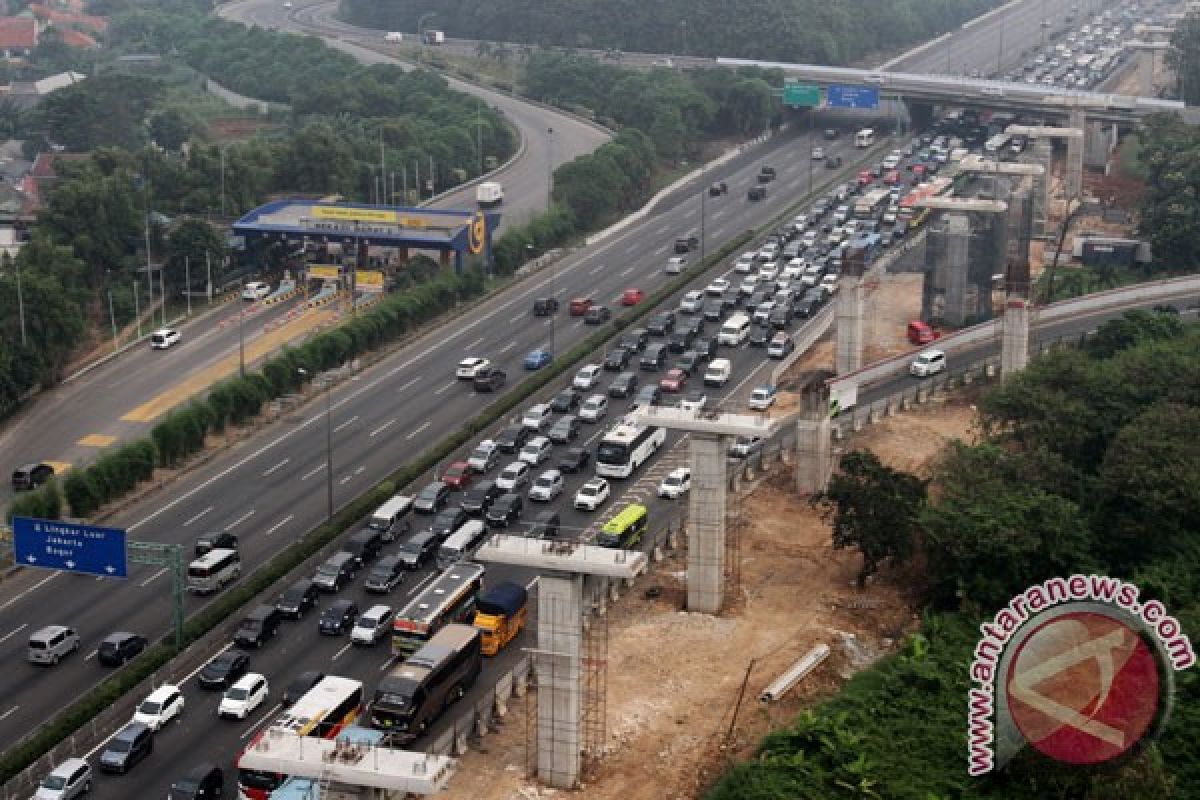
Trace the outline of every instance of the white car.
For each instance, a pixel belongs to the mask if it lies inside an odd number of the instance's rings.
[[[764,244],[757,253],[757,261],[770,261],[775,259],[779,252],[778,246],[773,242],[769,242]]]
[[[549,426],[553,416],[553,411],[549,405],[545,403],[539,403],[529,408],[522,417],[522,426],[535,432],[539,432]]]
[[[754,263],[756,259],[756,252],[745,252],[739,256],[734,263],[733,268],[736,272],[741,273],[750,272],[753,268]]]
[[[185,705],[184,697],[176,685],[164,684],[156,689],[138,705],[133,716],[133,721],[141,723],[156,731],[160,730],[172,719],[178,719],[183,712]]]
[[[765,262],[761,265],[758,274],[758,281],[762,283],[770,282],[776,280],[779,270],[778,262],[774,260]]]
[[[166,349],[181,341],[181,334],[176,330],[167,328],[163,328],[152,332],[150,339],[152,349]]]
[[[703,292],[699,290],[691,290],[683,296],[680,307],[681,312],[689,314],[698,313],[703,310],[704,296]]]
[[[773,405],[776,399],[776,392],[774,387],[766,386],[761,386],[753,389],[748,400],[748,407],[752,410],[767,410]]]
[[[721,297],[731,285],[729,279],[720,277],[713,280],[705,289],[706,295]]]
[[[270,294],[270,287],[267,283],[259,281],[252,281],[245,284],[241,295],[243,300],[250,301],[256,301],[266,297]]]
[[[946,360],[945,353],[940,350],[928,350],[919,354],[910,365],[910,373],[917,377],[927,377],[945,370],[946,366]]]
[[[758,282],[756,275],[749,275],[744,278],[739,288],[739,293],[747,296],[752,294],[757,290]]]
[[[491,362],[487,358],[472,357],[468,357],[459,362],[456,372],[456,377],[461,380],[473,380],[478,373],[488,370],[491,366]]]
[[[814,147],[812,150],[811,156],[813,160],[821,160],[825,158],[825,153],[822,147]]]
[[[256,673],[247,673],[232,686],[228,688],[219,704],[218,716],[244,719],[266,701],[268,693],[268,684],[266,679],[263,675]]]
[[[810,230],[805,232],[801,240],[801,243],[804,248],[811,248],[815,246],[818,239],[818,233],[814,230]]]
[[[363,612],[356,622],[351,631],[351,640],[352,644],[373,645],[390,634],[392,630],[395,615],[393,609],[386,605],[375,605]]]
[[[593,422],[597,422],[601,419],[606,416],[608,405],[606,396],[601,394],[593,394],[586,399],[580,408],[578,416],[582,421]]]
[[[838,288],[838,275],[829,274],[824,276],[818,285],[818,288],[822,289],[830,295],[835,294]]]
[[[698,411],[704,408],[707,403],[707,396],[703,392],[697,391],[687,393],[681,402],[681,409],[685,411]]]
[[[775,306],[774,300],[768,300],[758,304],[755,309],[752,319],[753,323],[764,325],[768,323],[770,314]]]
[[[499,451],[495,442],[490,439],[485,439],[478,444],[467,460],[468,465],[474,472],[482,474],[488,472],[496,465]]]
[[[683,256],[675,256],[668,259],[665,269],[665,274],[681,274],[687,267],[687,258]]]
[[[602,375],[602,366],[594,364],[588,364],[581,368],[574,377],[572,384],[574,388],[582,390],[587,390],[592,388],[598,384]]]
[[[502,471],[496,481],[496,486],[505,491],[512,491],[529,481],[530,465],[522,460],[510,463]]]
[[[658,488],[658,496],[673,499],[677,499],[690,490],[690,469],[683,467],[674,470],[665,477]]]
[[[547,460],[551,456],[552,446],[551,440],[544,436],[536,436],[525,444],[520,451],[518,456],[519,460],[529,464],[532,466],[536,466]]]
[[[808,267],[801,278],[801,285],[806,288],[815,287],[819,282],[823,273],[820,266],[815,264]]]
[[[611,491],[609,482],[603,478],[597,477],[588,481],[580,487],[575,496],[573,504],[577,510],[594,511],[608,500]]]
[[[562,473],[556,469],[551,469],[543,472],[535,479],[528,493],[530,501],[551,502],[564,490],[564,479]]]

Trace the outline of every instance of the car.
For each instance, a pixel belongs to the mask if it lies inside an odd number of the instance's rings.
[[[664,343],[656,343],[649,346],[642,355],[639,361],[639,368],[645,371],[656,371],[665,365],[668,350]]]
[[[505,385],[507,376],[503,370],[492,367],[484,370],[477,371],[475,376],[472,381],[473,389],[477,392],[490,392],[497,391]]]
[[[767,187],[763,186],[751,186],[747,192],[747,199],[752,202],[760,201],[766,198],[767,194]]]
[[[521,424],[524,427],[535,433],[543,430],[551,423],[553,416],[553,412],[549,404],[545,403],[538,403],[528,408],[522,417]]]
[[[773,332],[769,327],[759,324],[751,325],[748,341],[750,346],[755,347],[767,347]]]
[[[710,321],[720,321],[726,309],[725,303],[723,297],[711,297],[706,300],[702,313],[703,319]]]
[[[358,616],[358,607],[354,601],[344,598],[334,600],[321,614],[318,626],[320,633],[326,635],[339,635],[347,633],[353,626]]]
[[[701,317],[689,317],[677,322],[676,332],[683,332],[690,335],[693,339],[700,336],[704,331],[706,324],[705,320]]]
[[[626,398],[633,394],[638,388],[638,377],[635,373],[629,372],[622,372],[616,376],[610,384],[607,391],[609,397],[617,397]]]
[[[709,186],[708,193],[710,197],[718,197],[727,192],[727,185],[723,182],[717,182],[719,183],[714,183]]]
[[[832,295],[836,293],[838,289],[838,276],[834,274],[828,274],[823,276],[818,286],[821,289],[829,295]]]
[[[562,473],[556,469],[551,469],[543,472],[535,478],[528,492],[528,496],[531,501],[551,502],[564,490],[564,479]]]
[[[721,297],[730,286],[730,281],[723,277],[718,277],[709,283],[705,290],[706,295],[713,297]]]
[[[496,485],[495,481],[489,480],[478,483],[464,493],[460,504],[463,510],[472,515],[483,515],[491,504],[504,491]]]
[[[946,367],[946,357],[944,351],[933,349],[920,352],[910,365],[909,373],[917,377],[927,377],[944,371]]]
[[[108,635],[99,645],[96,656],[98,663],[108,666],[121,666],[142,652],[147,647],[147,638],[138,634],[127,632],[118,632]]]
[[[691,290],[686,293],[681,300],[680,311],[686,314],[696,314],[702,311],[704,302],[704,292],[697,290]]]
[[[676,254],[684,254],[699,247],[699,238],[692,233],[687,236],[676,237],[673,247]]]
[[[681,467],[673,470],[666,476],[660,484],[657,491],[658,496],[670,499],[677,499],[690,490],[690,469],[686,467]]]
[[[382,594],[388,593],[403,582],[405,571],[404,563],[399,555],[391,554],[380,559],[370,570],[364,583],[364,589],[368,592]]]
[[[468,357],[460,361],[456,370],[456,377],[460,380],[473,380],[480,370],[485,370],[491,367],[491,363],[487,358],[473,357]]]
[[[809,318],[815,313],[821,302],[820,297],[814,295],[812,296],[806,296],[799,301],[796,305],[794,311],[795,316],[802,318]]]
[[[551,442],[558,444],[565,444],[574,440],[578,435],[580,431],[580,422],[576,415],[568,414],[559,418],[551,427],[547,435]]]
[[[744,252],[736,259],[733,265],[734,271],[738,273],[747,273],[752,271],[756,258],[756,252]]]
[[[636,328],[630,330],[623,334],[618,341],[619,346],[633,353],[639,352],[645,348],[649,342],[650,338],[650,332],[645,328]]]
[[[664,311],[656,313],[649,318],[646,325],[647,330],[651,336],[665,336],[675,329],[676,317],[674,312],[670,311]]]
[[[469,519],[468,514],[461,506],[451,507],[440,512],[432,521],[427,530],[441,541],[448,538]]]
[[[181,335],[178,330],[167,328],[161,328],[150,334],[151,349],[167,349],[176,344],[181,340]]]
[[[19,491],[37,489],[55,475],[54,467],[45,463],[33,463],[24,465],[14,470],[11,484],[14,491]]]
[[[642,302],[645,298],[645,292],[639,288],[628,288],[623,291],[620,300],[622,306],[635,306]]]
[[[584,316],[593,304],[592,297],[580,296],[571,299],[569,303],[569,314],[572,316]]]
[[[241,296],[244,301],[256,301],[266,297],[270,294],[270,288],[267,283],[259,281],[252,281],[245,284],[242,291]]]
[[[538,511],[524,535],[529,538],[540,539],[548,539],[557,537],[561,526],[561,518],[559,512],[552,510]]]
[[[673,256],[668,259],[666,263],[665,270],[665,274],[679,274],[687,270],[688,260],[686,256]]]
[[[829,156],[825,161],[825,167],[828,169],[835,169],[841,167],[843,163],[842,156],[838,155]]]
[[[565,450],[558,460],[557,468],[564,473],[574,474],[585,470],[590,460],[590,452],[585,448],[577,447],[573,447]]]
[[[42,779],[32,800],[72,800],[90,792],[92,787],[92,770],[87,761],[81,758],[69,758],[57,766]]]
[[[691,391],[681,400],[681,409],[685,411],[698,411],[704,408],[707,404],[707,395],[701,391]]]
[[[741,435],[736,437],[734,441],[730,446],[728,452],[729,456],[737,458],[744,458],[762,447],[762,437],[754,436]]]
[[[319,602],[319,589],[310,579],[297,579],[282,593],[276,603],[276,608],[283,616],[295,619],[300,619],[306,611],[317,607]]]
[[[413,504],[413,509],[416,513],[427,514],[434,514],[446,505],[449,501],[451,490],[447,484],[441,481],[432,481],[424,486],[414,499]]]
[[[502,453],[517,453],[533,433],[529,429],[521,425],[512,425],[502,430],[497,436],[495,440],[498,450]]]
[[[498,498],[489,509],[486,515],[485,520],[488,527],[507,527],[518,521],[523,509],[523,501],[520,495],[515,492],[507,492]]]
[[[777,392],[776,387],[768,385],[756,387],[752,390],[747,404],[749,409],[762,411],[768,409],[775,403]]]
[[[676,368],[671,368],[660,381],[659,386],[662,391],[676,393],[681,391],[686,383],[688,375],[683,370]]]
[[[758,289],[758,279],[757,275],[751,274],[744,278],[738,289],[739,293],[746,296],[752,295]]]
[[[450,464],[442,474],[442,482],[446,484],[451,490],[461,490],[467,487],[473,479],[474,471],[466,461],[455,461]]]
[[[171,684],[163,684],[154,689],[135,709],[132,721],[143,724],[155,731],[161,730],[171,720],[179,721],[185,707],[185,699],[179,687]]]
[[[293,705],[326,677],[325,673],[315,670],[306,670],[300,674],[287,685],[280,702],[282,706],[289,707]]]
[[[556,394],[549,404],[552,410],[557,413],[568,414],[577,410],[582,400],[582,396],[580,392],[573,388],[567,388]]]
[[[551,363],[554,358],[549,350],[539,348],[529,352],[525,357],[523,364],[525,369],[531,371],[535,371]]]
[[[839,135],[839,131],[834,128],[828,128],[823,131],[823,137],[827,140],[832,140],[837,139]]]
[[[612,316],[612,312],[608,307],[600,305],[592,305],[584,315],[584,323],[590,325],[599,325],[608,322]]]
[[[765,300],[757,305],[752,316],[752,322],[757,325],[767,325],[771,313],[775,306],[774,300]]]
[[[596,386],[600,380],[602,372],[602,366],[595,364],[587,364],[578,370],[572,381],[572,386],[582,391],[586,391]]]
[[[417,570],[423,565],[434,560],[440,541],[436,535],[429,531],[424,531],[414,534],[400,543],[397,554],[401,559],[406,569],[411,570]]]
[[[249,657],[240,651],[228,650],[219,654],[205,665],[198,675],[198,683],[202,688],[211,689],[224,689],[231,685],[248,671],[249,663]]]
[[[650,385],[646,385],[641,388],[634,399],[633,405],[642,407],[655,406],[659,404],[661,399],[661,391],[658,386]]]
[[[696,372],[704,362],[704,356],[695,350],[684,352],[676,362],[673,369],[679,369],[690,376]]]
[[[495,441],[488,438],[479,442],[468,458],[467,463],[473,471],[480,475],[491,471],[498,463],[499,457],[499,449]]]
[[[371,607],[362,613],[356,621],[350,635],[352,644],[372,646],[391,634],[395,612],[390,606],[380,604]]]
[[[285,0],[285,2],[281,5],[285,9],[292,9],[293,7],[293,3],[289,0]]]
[[[793,351],[795,346],[791,337],[785,331],[778,331],[772,338],[768,345],[767,354],[768,358],[779,359],[786,358]]]
[[[589,422],[597,422],[607,415],[608,404],[606,396],[602,394],[592,394],[583,403],[580,408],[579,417],[582,421]]]
[[[574,509],[593,512],[609,499],[611,491],[610,484],[605,478],[595,477],[584,483],[577,492],[573,501]]]
[[[537,466],[550,457],[552,450],[552,444],[550,439],[544,436],[538,436],[529,440],[519,453],[518,459],[533,466]]]
[[[768,316],[768,324],[774,329],[778,331],[787,327],[793,316],[793,311],[790,304],[782,304],[776,303]]]
[[[603,366],[605,370],[619,372],[625,369],[628,365],[633,352],[625,347],[619,346],[609,350],[606,354]]]
[[[556,313],[559,309],[559,303],[556,297],[550,296],[536,298],[533,305],[533,314],[536,316],[550,316]]]
[[[232,686],[227,689],[218,707],[218,716],[222,718],[228,718],[244,719],[266,701],[269,690],[267,679],[263,675],[256,673],[247,673]]]
[[[821,160],[825,158],[825,154],[824,147],[812,147],[811,156],[812,160]]]
[[[234,534],[222,531],[203,534],[195,540],[193,551],[196,558],[201,557],[215,549],[225,549],[238,550],[238,539]]]
[[[496,481],[497,487],[507,492],[518,492],[530,482],[530,466],[524,459],[510,463],[503,469]]]
[[[148,726],[135,722],[130,722],[106,742],[99,758],[99,767],[106,772],[125,773],[153,751],[153,733]]]

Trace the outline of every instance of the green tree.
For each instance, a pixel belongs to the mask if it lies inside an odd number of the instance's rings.
[[[841,458],[838,472],[832,477],[826,490],[813,496],[812,503],[831,524],[834,549],[858,548],[864,561],[857,578],[859,589],[886,561],[896,565],[907,562],[914,549],[919,515],[925,500],[926,483],[915,476],[888,468],[870,451],[852,451]]]
[[[1192,10],[1176,23],[1171,36],[1171,46],[1166,53],[1166,61],[1176,78],[1176,96],[1189,105],[1200,104],[1200,12]]]
[[[207,279],[207,268],[211,267],[214,283],[218,283],[224,269],[224,241],[219,231],[205,220],[188,218],[179,222],[168,235],[166,273],[165,278],[169,288],[204,290]],[[190,276],[191,285],[186,287],[184,280]]]
[[[179,152],[187,141],[191,133],[190,126],[184,116],[174,108],[152,114],[149,120],[149,127],[150,135],[154,142],[167,151],[175,153]]]

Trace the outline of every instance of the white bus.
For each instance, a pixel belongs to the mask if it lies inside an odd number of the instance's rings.
[[[985,155],[992,157],[998,157],[1006,147],[1010,138],[1009,134],[1002,132],[994,135],[985,143],[984,150]]]
[[[603,436],[596,452],[596,474],[605,477],[626,478],[642,465],[665,442],[666,432],[664,428],[653,426],[643,426],[622,422]]]
[[[875,133],[873,129],[865,128],[858,131],[855,136],[855,146],[859,148],[866,148],[872,146],[875,142]]]
[[[187,571],[187,588],[194,593],[201,594],[213,593],[221,589],[227,584],[237,579],[240,574],[241,565],[238,551],[233,549],[217,548],[210,551],[190,564]]]

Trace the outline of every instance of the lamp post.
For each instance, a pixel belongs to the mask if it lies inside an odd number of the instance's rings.
[[[27,345],[25,316],[24,312],[20,265],[18,261],[14,260],[13,265],[15,270],[18,305],[22,347]]]
[[[548,150],[547,159],[547,211],[553,206],[553,183],[554,161],[553,157],[554,153],[554,129],[550,126],[547,130],[547,146]]]
[[[434,18],[437,14],[437,12],[427,12],[420,16],[418,20],[417,29],[418,43],[424,43],[424,27],[427,20]]]
[[[325,387],[326,401],[326,443],[327,503],[327,521],[331,521],[334,513],[333,500],[333,476],[332,445],[331,410],[331,383],[327,382]],[[297,373],[308,378],[310,374],[304,367],[297,367]]]

